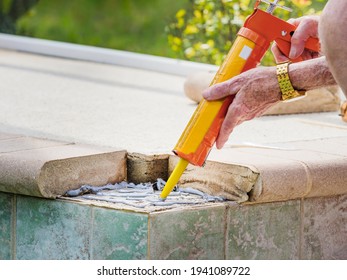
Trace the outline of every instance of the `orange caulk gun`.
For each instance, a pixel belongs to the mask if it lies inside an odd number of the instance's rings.
[[[246,20],[230,50],[211,83],[210,86],[227,80],[241,73],[257,66],[268,49],[271,42],[275,41],[281,51],[288,56],[289,54],[291,37],[295,31],[296,27],[272,15],[273,11],[277,7],[291,11],[291,9],[278,5],[279,0],[272,1],[262,0],[258,0],[255,4],[254,11]],[[175,147],[173,152],[180,157],[179,161],[169,178],[160,196],[164,201],[176,184],[189,163],[199,166],[204,165],[208,155],[217,138],[221,126],[225,117],[228,108],[235,96],[230,96],[223,99],[214,101],[207,101],[203,99],[198,106]],[[317,52],[319,51],[319,42],[317,38],[309,38],[306,43],[305,48]],[[264,2],[270,5],[266,11],[258,9],[260,2]]]

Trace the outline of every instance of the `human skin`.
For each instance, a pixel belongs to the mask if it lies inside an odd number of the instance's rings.
[[[296,31],[293,35],[291,39],[291,47],[289,57],[286,57],[279,49],[275,43],[273,43],[271,50],[274,56],[277,63],[279,63],[298,58],[300,55],[303,60],[306,60],[319,57],[321,53],[309,51],[304,48],[306,40],[311,37],[315,38],[319,38],[318,31],[319,16],[306,16],[296,19],[291,19],[287,21],[296,26]]]
[[[319,27],[319,33],[321,40],[321,45],[331,71],[337,82],[346,96],[347,96],[347,48],[346,50],[347,44],[346,30],[347,24],[347,15],[346,11],[347,7],[347,0],[330,0],[326,5],[321,16]]]
[[[232,95],[237,94],[229,107],[224,121],[221,127],[216,143],[218,149],[222,148],[227,141],[229,136],[236,126],[246,121],[262,115],[267,109],[281,101],[281,92],[278,84],[275,65],[272,67],[258,67],[245,72],[222,83],[217,84],[207,89],[203,92],[203,97],[208,101],[220,99]],[[302,62],[289,64],[289,76],[293,86],[297,90],[309,90],[324,86],[336,85],[336,81],[330,68],[338,67],[342,65],[347,72],[347,61],[345,57],[343,62],[339,61],[334,54],[333,50],[328,52],[328,60],[325,56],[317,57],[320,54],[314,53],[303,52],[302,46],[305,40],[312,35],[317,36],[317,31],[316,18],[312,20],[310,25],[306,17],[304,21],[304,26],[299,28],[300,24],[300,20],[293,22],[293,24],[298,24],[297,33],[293,43],[296,49],[295,57],[302,55],[305,60]],[[329,43],[336,45],[345,38],[337,31],[333,33],[326,29],[331,28],[331,21],[336,20],[336,16],[326,19],[330,12],[325,11],[322,16],[326,25],[320,26],[319,32],[319,36],[323,43],[323,52],[330,48]],[[340,5],[346,0],[330,0],[325,10],[330,8],[330,2],[342,2],[333,4]],[[329,41],[325,38],[325,32],[331,37]],[[343,39],[340,40],[335,37],[337,32]],[[281,56],[275,54],[276,59],[281,60]],[[347,79],[344,78],[345,87],[347,90]],[[336,7],[342,14],[344,10]],[[345,16],[346,20],[344,26],[347,26],[347,16]],[[342,52],[347,56],[347,51]],[[335,34],[335,36],[330,36],[331,34]],[[344,43],[342,47],[347,46]],[[343,6],[347,6],[346,2]],[[293,51],[290,55],[294,55]],[[341,53],[338,57],[342,57]]]
[[[281,101],[281,92],[278,83],[275,66],[271,67],[257,67],[241,74],[227,81],[215,85],[205,90],[203,94],[204,98],[209,101],[219,99],[236,94],[235,98],[229,107],[224,121],[221,127],[216,143],[216,148],[221,149],[227,141],[231,133],[235,127],[243,122],[262,115],[267,109]],[[289,65],[289,76],[294,88],[298,90],[310,90],[322,86],[335,85],[336,83],[328,67],[325,57],[322,57],[297,63],[293,63]]]

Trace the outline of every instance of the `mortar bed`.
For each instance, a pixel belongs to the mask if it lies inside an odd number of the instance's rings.
[[[217,196],[212,196],[198,190],[191,188],[181,188],[177,186],[175,188],[165,200],[160,199],[160,194],[165,184],[165,181],[158,178],[156,183],[143,183],[137,184],[124,182],[113,184],[108,184],[104,186],[96,186],[84,185],[77,189],[68,191],[60,198],[62,199],[71,200],[93,205],[122,210],[130,210],[144,212],[150,212],[177,208],[197,206],[204,206],[226,201],[223,197]]]

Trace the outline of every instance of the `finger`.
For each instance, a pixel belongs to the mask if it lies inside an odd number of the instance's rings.
[[[311,53],[312,52],[306,51],[308,52],[304,51],[301,56],[302,59],[304,60],[308,60],[313,58],[313,57]]]
[[[240,113],[238,109],[239,108],[237,104],[236,103],[232,103],[229,107],[219,133],[218,137],[216,141],[216,148],[221,149],[228,140],[230,135],[237,124],[241,123],[243,121],[240,121],[241,117]]]
[[[312,58],[317,58],[321,55],[319,53],[315,52],[312,54]]]
[[[295,59],[299,57],[303,52],[305,47],[305,45],[306,39],[305,41],[299,40],[301,39],[294,38],[294,34],[291,40],[291,46],[289,56],[290,59]]]
[[[226,97],[230,95],[234,95],[235,94],[240,90],[242,82],[241,83],[240,78],[241,77],[237,76],[225,82],[224,82],[216,84],[204,90],[202,94],[205,99],[209,101],[212,100],[217,100]]]
[[[313,24],[313,22],[309,20],[302,20],[295,31],[292,37],[291,42],[291,48],[289,56],[292,60],[300,56],[304,50],[306,41],[309,37],[313,37],[317,38],[318,36],[317,26]],[[297,23],[293,21],[292,21],[294,25]]]
[[[291,19],[287,20],[287,22],[295,26],[298,26],[301,21],[301,19],[299,18],[289,18]]]
[[[276,63],[281,63],[283,62],[288,61],[288,57],[287,57],[281,52],[276,43],[273,43],[271,49],[273,55],[276,61]]]

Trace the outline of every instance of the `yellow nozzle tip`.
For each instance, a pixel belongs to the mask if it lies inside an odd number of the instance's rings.
[[[189,162],[187,160],[180,158],[180,159],[175,168],[171,174],[169,178],[160,195],[160,198],[164,200],[165,200],[167,196],[168,196],[175,186],[176,185],[187,166]]]

